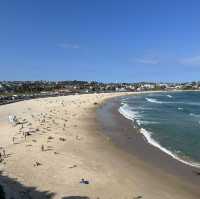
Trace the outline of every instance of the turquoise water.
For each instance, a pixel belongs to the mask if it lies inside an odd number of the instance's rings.
[[[129,119],[133,120],[136,125],[140,128],[140,132],[146,137],[147,142],[159,148],[163,151],[185,163],[191,164],[194,166],[200,166],[200,98],[200,92],[190,91],[192,92],[186,91],[188,92],[153,93],[136,95],[122,98],[122,105],[119,110],[123,115]]]

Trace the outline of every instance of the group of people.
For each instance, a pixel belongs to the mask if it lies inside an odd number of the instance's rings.
[[[5,157],[6,159],[6,153],[4,148],[1,152],[0,150],[0,161],[1,163],[4,159]]]

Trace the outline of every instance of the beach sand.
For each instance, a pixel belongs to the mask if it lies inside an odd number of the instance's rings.
[[[95,199],[132,199],[136,198],[153,199],[200,199],[200,190],[189,182],[154,167],[138,157],[128,153],[112,143],[111,139],[101,132],[104,130],[97,120],[96,109],[109,99],[121,95],[127,95],[130,93],[110,93],[108,94],[94,94],[78,95],[30,100],[2,106],[0,108],[0,148],[1,155],[5,149],[5,156],[0,164],[0,184],[3,186],[8,198],[44,198],[69,199],[75,198],[82,199],[86,198]],[[8,120],[9,115],[15,115],[20,124],[15,125],[10,123]],[[80,183],[82,178],[84,183]]]

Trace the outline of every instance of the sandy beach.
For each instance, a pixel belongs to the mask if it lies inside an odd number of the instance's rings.
[[[200,199],[200,191],[198,186],[145,162],[145,160],[118,147],[106,134],[102,133],[103,128],[98,121],[96,111],[106,100],[123,95],[127,95],[131,93],[108,93],[106,94],[94,94],[76,95],[50,98],[36,99],[0,106],[0,143],[2,159],[0,166],[1,175],[0,182],[3,186],[8,198],[13,198],[17,199],[30,198],[38,199],[43,198],[68,199],[72,198],[83,199],[140,199]],[[16,116],[16,122],[12,123],[8,121],[9,116]]]

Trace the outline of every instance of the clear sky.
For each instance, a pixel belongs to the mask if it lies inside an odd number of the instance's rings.
[[[75,79],[84,80],[94,80],[107,82],[114,81],[132,82],[145,80],[150,81],[181,81],[200,80],[200,0],[189,0],[0,0],[0,80],[71,80]]]

